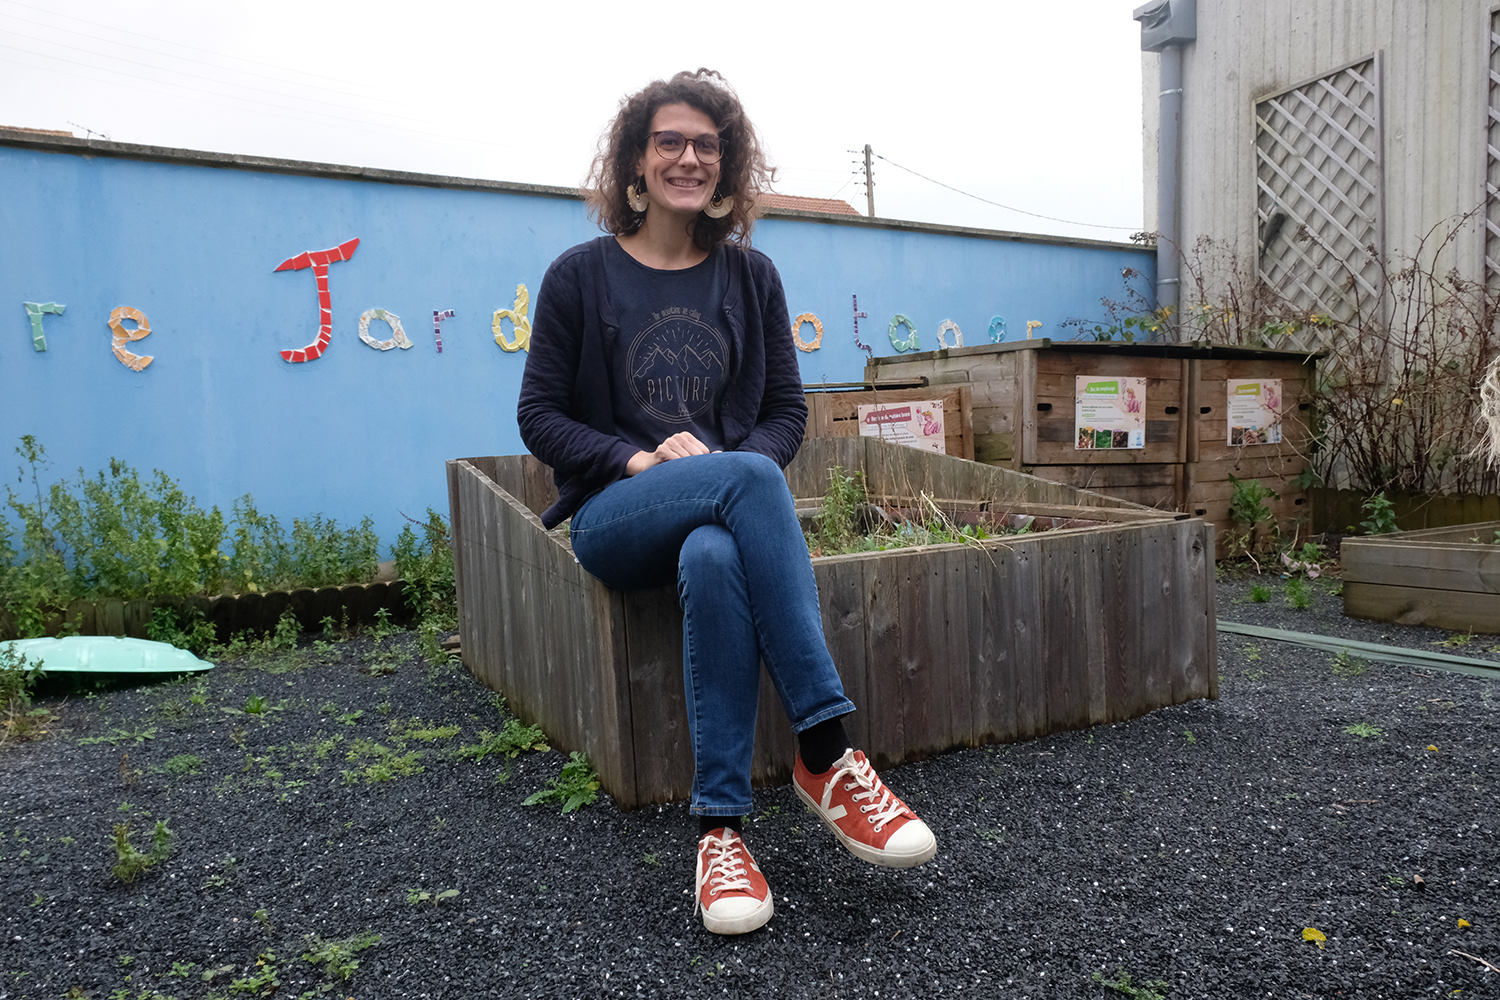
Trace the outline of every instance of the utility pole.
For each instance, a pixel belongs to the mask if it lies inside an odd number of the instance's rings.
[[[864,162],[865,180],[867,195],[868,217],[875,218],[875,207],[873,191],[872,156],[872,148],[870,144],[864,144]]]

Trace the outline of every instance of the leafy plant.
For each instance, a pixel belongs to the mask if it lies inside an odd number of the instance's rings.
[[[1371,496],[1362,503],[1362,510],[1368,515],[1366,519],[1360,522],[1360,526],[1367,535],[1394,533],[1399,531],[1393,505],[1383,491]]]
[[[455,581],[451,539],[447,521],[435,510],[428,507],[426,521],[408,519],[391,550],[397,575],[404,583],[407,604],[424,622],[433,615],[446,616],[456,612]],[[421,538],[412,527],[413,523],[420,527]]]
[[[433,892],[422,890],[412,889],[408,891],[407,901],[409,905],[416,906],[426,902],[431,902],[435,908],[440,906],[444,901],[459,896],[459,889],[450,889]]]
[[[147,637],[152,640],[166,643],[202,656],[216,640],[215,627],[205,619],[201,610],[191,606],[175,607],[163,604],[153,609],[151,622],[147,625]]]
[[[1311,606],[1313,599],[1312,590],[1306,580],[1300,577],[1292,577],[1285,582],[1284,593],[1287,606],[1299,610],[1305,610]]]
[[[302,955],[302,959],[314,965],[322,963],[329,977],[345,983],[351,979],[361,962],[352,956],[379,943],[382,935],[367,931],[340,939],[330,940],[314,935],[306,936],[308,951]]]
[[[458,756],[478,763],[491,754],[499,754],[509,758],[514,758],[527,751],[537,751],[544,752],[550,750],[545,733],[537,726],[524,726],[516,719],[509,719],[499,734],[486,730],[480,731],[478,743],[457,749]]]
[[[1334,657],[1332,669],[1334,674],[1341,677],[1355,677],[1364,673],[1369,667],[1369,661],[1346,650],[1342,650]]]
[[[1137,1000],[1164,1000],[1167,993],[1171,988],[1170,983],[1165,981],[1148,981],[1139,985],[1132,985],[1131,975],[1122,968],[1118,969],[1114,980],[1107,979],[1099,972],[1094,973],[1094,980],[1106,987]]]
[[[196,773],[204,767],[206,763],[202,758],[193,753],[177,754],[151,769],[178,777]]]
[[[280,986],[279,974],[275,964],[276,958],[275,953],[268,950],[258,956],[255,965],[258,971],[251,976],[233,980],[229,989],[233,993],[267,994],[274,993]]]
[[[1248,553],[1256,552],[1265,540],[1260,534],[1260,524],[1272,519],[1272,512],[1265,501],[1269,499],[1279,499],[1279,494],[1255,480],[1241,480],[1231,474],[1229,478],[1232,490],[1229,511],[1231,520],[1241,527],[1233,544]]]
[[[1249,593],[1249,601],[1257,603],[1264,603],[1268,602],[1271,596],[1272,592],[1271,588],[1267,585],[1256,583],[1251,586]]]
[[[573,751],[557,777],[546,787],[534,793],[523,801],[525,806],[553,802],[563,802],[562,812],[567,813],[596,802],[600,785],[597,775],[582,753]]]
[[[1345,727],[1344,732],[1348,734],[1363,738],[1374,738],[1383,735],[1383,729],[1364,722],[1360,722]]]
[[[855,527],[860,507],[869,500],[862,472],[857,472],[852,476],[847,476],[839,465],[829,469],[829,483],[823,499],[823,506],[817,529],[817,540],[821,548],[830,551],[839,551],[847,547],[856,534]]]
[[[167,858],[173,833],[162,820],[157,820],[153,834],[152,850],[148,853],[142,853],[131,843],[128,820],[113,827],[117,860],[111,872],[123,882],[130,883],[145,874],[152,868]]]
[[[32,694],[36,684],[44,675],[40,661],[35,663],[9,645],[0,644],[0,745],[14,738],[27,738],[37,734],[39,717],[31,714]]]

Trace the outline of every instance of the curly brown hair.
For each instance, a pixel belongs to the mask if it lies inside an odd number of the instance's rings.
[[[761,193],[768,190],[775,173],[767,164],[756,129],[745,114],[738,96],[718,72],[702,67],[695,72],[681,71],[667,81],[657,80],[622,100],[619,112],[602,137],[586,183],[585,198],[590,213],[604,230],[619,236],[636,232],[646,216],[631,209],[625,188],[637,180],[636,165],[647,144],[650,127],[657,109],[681,102],[712,118],[725,145],[716,195],[735,198],[731,213],[717,220],[699,212],[690,229],[696,245],[706,251],[723,242],[748,247]]]

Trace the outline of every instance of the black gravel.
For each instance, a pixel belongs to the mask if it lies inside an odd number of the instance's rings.
[[[560,770],[559,752],[527,753],[508,763],[462,761],[452,751],[504,722],[491,694],[460,670],[427,667],[409,636],[340,642],[315,665],[285,673],[263,660],[227,662],[198,681],[41,699],[60,719],[47,739],[0,751],[0,998],[237,997],[274,994],[385,997],[783,996],[788,997],[1120,997],[1097,981],[1124,973],[1174,997],[1500,997],[1500,975],[1459,950],[1500,965],[1500,880],[1495,785],[1500,775],[1500,686],[1489,680],[1380,664],[1335,666],[1328,653],[1221,633],[1222,699],[1168,708],[1129,723],[949,754],[886,775],[938,832],[939,857],[917,870],[877,870],[843,854],[786,788],[760,791],[746,837],[776,893],[777,914],[765,930],[736,939],[710,936],[691,913],[692,821],[683,804],[622,815],[607,799],[571,815],[521,802]],[[1260,578],[1277,592],[1266,604],[1246,600],[1252,580],[1220,583],[1219,614],[1227,619],[1435,650],[1453,634],[1346,620],[1320,580],[1312,609],[1289,609],[1276,579]],[[389,747],[415,720],[462,727],[456,737],[405,741],[425,771],[371,784],[347,756],[358,738]],[[115,880],[112,827],[126,817],[143,846],[157,818],[175,830],[169,859],[132,885]],[[363,931],[382,935],[337,993],[322,968],[303,960],[309,934],[337,940]],[[1500,637],[1476,637],[1452,652],[1500,660]],[[278,707],[263,717],[225,713],[255,694]],[[173,776],[162,765],[189,752],[204,761],[199,772]],[[409,898],[458,889],[440,904]],[[1324,947],[1303,939],[1305,927],[1326,935]]]

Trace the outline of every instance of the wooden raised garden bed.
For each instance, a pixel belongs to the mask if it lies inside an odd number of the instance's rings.
[[[1423,625],[1456,631],[1500,633],[1500,543],[1495,540],[1500,521],[1487,522],[1385,535],[1343,539],[1341,550],[1345,615],[1407,625]]]
[[[908,508],[924,493],[946,510],[981,512],[996,522],[1013,515],[1039,515],[1032,532],[986,540],[814,559],[828,645],[857,711],[850,719],[851,735],[881,767],[952,748],[1021,739],[1138,716],[1159,707],[1217,694],[1212,526],[1013,472],[865,438],[808,440],[786,474],[795,497],[821,498],[832,466],[864,473],[872,502]],[[685,715],[681,661],[681,616],[674,588],[624,592],[607,589],[575,562],[564,531],[545,532],[537,515],[554,497],[550,471],[529,455],[451,460],[448,471],[463,659],[527,723],[540,724],[557,747],[585,751],[609,793],[625,808],[689,797],[693,765]],[[753,775],[758,784],[784,783],[790,776],[796,744],[774,691],[763,673]]]
[[[1267,506],[1285,534],[1312,517],[1306,491],[1296,483],[1310,449],[1310,394],[1318,354],[1232,347],[1196,342],[1179,344],[1036,340],[876,357],[866,365],[866,379],[927,379],[930,394],[961,384],[971,388],[972,436],[976,460],[1162,509],[1184,511],[1211,521],[1221,533],[1233,528],[1229,513],[1234,478],[1257,480],[1278,494]],[[1088,450],[1078,447],[1074,390],[1078,377],[1144,379],[1144,447]],[[1230,380],[1276,380],[1280,381],[1280,443],[1230,444],[1228,384]]]

